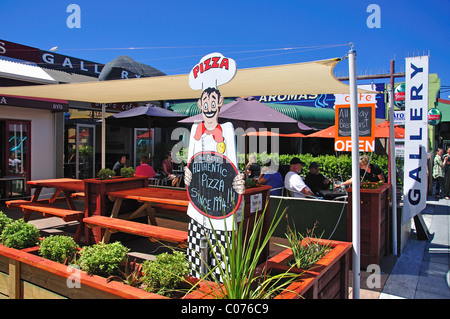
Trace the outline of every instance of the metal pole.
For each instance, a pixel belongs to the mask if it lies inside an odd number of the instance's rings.
[[[106,165],[106,127],[105,118],[106,108],[106,104],[102,103],[102,125],[101,129],[102,131],[102,135],[101,144],[102,142],[101,149],[101,168],[104,169]]]
[[[392,75],[390,80],[389,101],[389,156],[390,170],[389,174],[390,178],[392,193],[392,227],[393,249],[393,255],[397,255],[397,207],[396,184],[395,145],[394,113],[394,78]],[[391,74],[394,74],[395,61],[391,59]]]
[[[200,240],[200,255],[201,259],[200,272],[202,278],[206,276],[208,273],[208,266],[209,262],[208,257],[209,254],[208,249],[208,243],[206,237],[202,236]]]
[[[351,123],[351,134],[352,156],[352,233],[353,255],[353,299],[360,299],[360,178],[359,155],[359,131],[358,108],[357,78],[356,75],[356,52],[352,47],[348,54],[349,60],[349,75],[350,97]]]

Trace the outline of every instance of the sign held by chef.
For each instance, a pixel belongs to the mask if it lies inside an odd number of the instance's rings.
[[[203,90],[197,103],[202,115],[202,121],[192,125],[188,155],[188,163],[185,169],[185,183],[190,201],[187,212],[191,220],[189,225],[188,250],[188,259],[196,266],[200,267],[201,262],[198,257],[200,249],[200,237],[207,236],[214,242],[216,238],[223,239],[222,245],[226,245],[224,233],[232,231],[239,218],[233,218],[234,214],[241,212],[242,195],[245,190],[245,182],[244,175],[238,172],[237,156],[234,127],[230,122],[219,124],[218,117],[225,100],[217,87],[232,80],[237,71],[235,60],[225,57],[219,53],[211,53],[202,58],[192,69],[189,75],[189,84],[193,90]]]

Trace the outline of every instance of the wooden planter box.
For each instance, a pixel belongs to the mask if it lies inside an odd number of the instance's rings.
[[[145,292],[144,290],[133,287],[114,281],[107,283],[105,278],[93,275],[89,275],[82,271],[74,271],[74,269],[64,265],[41,257],[31,253],[34,249],[35,252],[39,247],[36,247],[20,250],[10,248],[0,245],[0,298],[23,299],[61,299],[65,298],[78,299],[140,299],[144,298],[149,299],[167,299],[167,298],[156,294]],[[79,288],[74,284],[79,283]]]
[[[273,257],[263,264],[258,267],[258,271],[265,271],[277,274],[288,271],[301,274],[300,278],[291,284],[280,294],[274,299],[297,299],[301,298],[310,299],[348,299],[349,266],[352,244],[348,242],[320,240],[309,238],[306,240],[314,240],[325,244],[330,243],[331,250],[312,267],[306,270],[288,266],[288,262],[294,258],[291,248],[289,248]]]
[[[389,235],[390,219],[389,206],[390,184],[386,183],[375,189],[360,189],[360,264],[361,268],[366,268],[371,264],[379,264],[382,257],[387,253],[387,243],[389,243]],[[352,242],[352,188],[348,188],[348,213],[347,240]]]
[[[106,195],[107,192],[130,189],[144,187],[148,186],[148,177],[136,177],[128,178],[116,177],[108,180],[101,180],[97,178],[83,180],[85,185],[85,217],[96,215],[102,215],[109,214],[111,211],[114,203],[109,200]],[[97,243],[102,240],[103,236],[104,230],[97,228],[92,229],[86,226],[85,225],[86,244],[90,244]],[[122,206],[126,209],[126,204]]]
[[[244,233],[246,228],[251,232],[257,219],[256,216],[260,216],[266,208],[264,216],[263,227],[262,235],[264,236],[268,229],[271,221],[270,214],[270,192],[271,186],[263,185],[258,187],[246,189],[244,195],[244,207],[243,218],[241,223],[243,223]],[[270,242],[268,242],[261,255],[259,261],[259,263],[266,261],[269,255]]]

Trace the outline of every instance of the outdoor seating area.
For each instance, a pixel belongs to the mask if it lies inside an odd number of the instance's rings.
[[[87,247],[112,243],[112,236],[123,240],[126,236],[148,238],[148,248],[157,254],[143,254],[145,258],[158,258],[157,247],[162,245],[163,250],[186,249],[188,242],[186,211],[189,201],[185,190],[174,187],[148,185],[147,179],[139,177],[132,178],[120,178],[107,181],[91,180],[54,179],[29,182],[36,190],[31,200],[13,200],[6,202],[7,209],[23,212],[27,223],[49,217],[59,218],[76,230],[69,234],[83,250]],[[70,289],[53,287],[57,280],[70,278],[70,272],[58,270],[61,266],[37,256],[40,247],[34,246],[23,249],[12,249],[0,244],[0,277],[7,283],[4,287],[0,280],[0,295],[16,298],[29,298],[31,293],[28,287],[32,285],[35,297],[56,298],[64,297],[73,298],[160,298],[164,297],[143,291],[134,287],[118,288],[116,282],[103,282],[101,289],[98,282],[107,280],[81,276],[81,285],[90,289],[74,295]],[[277,214],[274,210],[279,201],[284,202],[282,197],[269,197],[269,186],[248,189],[243,215],[245,227],[266,229],[271,235],[263,254],[257,256],[261,265],[285,249],[275,243],[288,244],[282,229],[286,224],[281,223],[277,230],[268,230],[269,214],[263,220],[255,217],[256,211],[250,207],[251,200],[263,194],[263,204],[274,218]],[[344,292],[348,290],[349,258],[351,243],[339,244],[342,240],[325,241],[337,247],[347,247],[338,254],[338,260],[342,259],[342,270],[346,273],[339,276],[337,298],[349,298]],[[286,288],[290,293],[280,295],[280,298],[312,298],[328,297],[335,292],[325,292],[318,295],[309,289],[314,285],[311,278],[300,286],[287,278]],[[202,283],[185,296],[185,298],[216,298],[224,292],[216,292]],[[24,271],[29,268],[24,265],[30,265],[34,274],[55,277],[46,285],[39,279],[28,278]],[[39,199],[39,193],[44,188],[56,189],[54,195],[47,199]],[[105,210],[92,209],[93,205],[88,202],[94,198]],[[335,264],[337,260],[324,259],[323,271],[329,268],[328,263]],[[10,266],[11,262],[20,265],[15,276]],[[293,208],[300,213],[312,209],[300,206]],[[40,234],[40,241],[53,236],[46,232]],[[310,274],[319,275],[319,270],[312,270]],[[300,228],[308,225],[301,223],[294,226]],[[339,228],[345,225],[345,217],[340,223]],[[24,286],[13,282],[29,282]],[[294,210],[290,209],[289,216],[293,216]],[[104,193],[94,193],[100,188]],[[37,215],[30,219],[32,213]],[[299,277],[299,283],[304,281]],[[339,229],[336,234],[343,232]]]

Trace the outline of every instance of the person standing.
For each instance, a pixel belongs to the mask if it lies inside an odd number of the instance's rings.
[[[444,172],[443,170],[444,166],[447,162],[447,157],[445,160],[445,164],[443,160],[442,161],[443,150],[442,148],[438,148],[433,162],[433,177],[436,181],[436,194],[435,192],[436,199],[443,197],[444,193]]]
[[[447,152],[443,157],[444,159],[444,163],[446,163],[444,166],[444,181],[445,199],[447,199],[447,201],[450,197],[450,147],[448,147]]]

